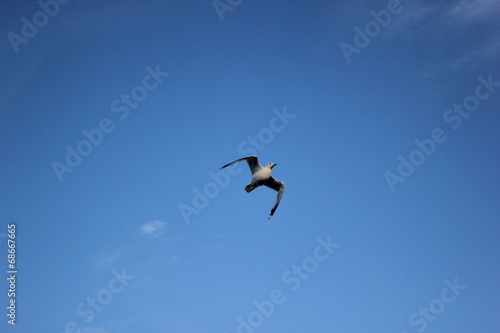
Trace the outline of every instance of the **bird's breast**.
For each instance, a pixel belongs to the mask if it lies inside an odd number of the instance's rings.
[[[252,180],[255,182],[261,182],[267,180],[271,175],[271,169],[269,168],[263,168],[261,169],[252,175]]]

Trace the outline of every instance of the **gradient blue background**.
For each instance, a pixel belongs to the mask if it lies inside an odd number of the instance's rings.
[[[6,225],[17,222],[18,262],[17,327],[6,324],[7,280],[0,279],[0,331],[63,333],[68,322],[75,322],[83,333],[174,332],[237,332],[238,316],[245,318],[255,309],[252,301],[268,299],[274,289],[283,290],[287,299],[254,332],[416,332],[423,327],[410,325],[408,317],[440,296],[446,279],[468,286],[424,331],[497,333],[500,328],[499,298],[500,208],[499,149],[500,87],[455,131],[442,118],[446,110],[474,92],[480,75],[500,81],[499,1],[401,1],[402,11],[348,63],[338,44],[353,43],[356,26],[363,28],[372,18],[369,11],[386,9],[388,1],[245,1],[224,13],[221,21],[211,1],[69,1],[16,55],[6,35],[21,32],[23,15],[30,19],[40,8],[36,1],[1,1],[0,6],[0,149],[1,218],[0,223],[0,276],[6,276]],[[182,204],[193,206],[194,189],[202,190],[220,166],[241,156],[238,145],[268,126],[276,108],[297,116],[258,153],[261,163],[278,162],[272,174],[288,188],[273,219],[266,220],[276,193],[264,187],[247,194],[243,189],[251,177],[245,165],[187,225],[178,207]],[[84,138],[81,131],[96,128],[103,117],[111,119],[115,129],[60,183],[50,165],[54,161],[64,162],[67,144],[74,148]],[[447,138],[404,183],[398,183],[392,193],[383,175],[386,171],[397,172],[399,154],[407,158],[416,147],[413,141],[428,138],[437,126],[445,131]],[[110,109],[111,102],[141,83],[147,66],[156,67],[171,74],[122,120]],[[286,271],[313,254],[319,236],[341,244],[294,292],[281,278]],[[78,306],[107,286],[115,271],[124,271],[135,278],[88,322],[76,312]]]

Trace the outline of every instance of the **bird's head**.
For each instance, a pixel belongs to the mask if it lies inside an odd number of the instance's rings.
[[[274,167],[278,164],[275,163],[268,163],[268,165],[267,166],[272,169]]]

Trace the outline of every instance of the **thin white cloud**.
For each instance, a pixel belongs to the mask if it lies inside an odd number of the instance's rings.
[[[387,38],[398,38],[404,42],[413,44],[427,51],[418,53],[427,60],[427,66],[422,73],[425,78],[437,75],[443,72],[458,72],[466,69],[476,72],[489,68],[495,63],[500,55],[500,41],[497,37],[500,33],[500,0],[461,0],[453,2],[416,1],[406,2],[404,11],[395,17],[388,29]]]
[[[112,268],[116,265],[118,261],[122,260],[125,254],[125,246],[122,246],[117,249],[111,251],[109,250],[102,250],[95,254],[91,257],[91,261],[95,268],[100,269],[105,269],[107,270]]]
[[[142,234],[154,237],[158,237],[162,235],[167,226],[168,225],[164,222],[157,220],[153,220],[155,221],[150,221],[143,224],[140,229]]]
[[[474,43],[468,43],[468,47],[462,48],[457,56],[444,65],[450,69],[455,70],[466,67],[474,68],[483,64],[490,63],[500,56],[500,44],[498,38],[500,31],[500,24],[498,24],[498,17],[500,17],[500,0],[461,0],[442,15],[445,23],[449,23],[451,28],[460,33],[461,29],[481,31],[477,33],[477,38]]]
[[[451,16],[458,16],[463,19],[470,20],[483,20],[486,18],[491,18],[493,17],[498,18],[498,14],[500,11],[500,0],[462,0],[449,10],[447,14]]]

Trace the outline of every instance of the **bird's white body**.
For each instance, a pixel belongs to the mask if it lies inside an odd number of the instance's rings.
[[[252,181],[255,183],[261,183],[267,181],[271,176],[272,171],[270,166],[268,165],[255,172],[252,176]]]

